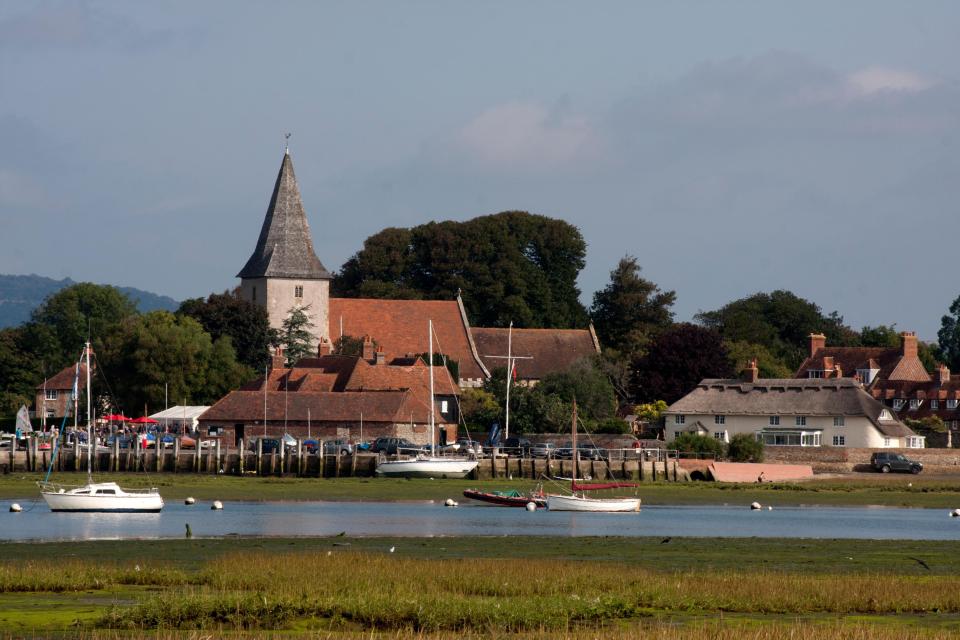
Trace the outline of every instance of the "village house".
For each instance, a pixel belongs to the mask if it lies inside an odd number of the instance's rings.
[[[822,334],[811,334],[809,356],[801,365],[795,376],[809,379],[854,378],[862,382],[868,393],[896,413],[899,418],[919,420],[933,416],[939,417],[952,432],[960,427],[960,377],[953,375],[945,365],[940,365],[933,375],[928,373],[918,355],[917,336],[912,332],[902,332],[900,348],[866,347],[828,347]]]
[[[837,377],[827,378],[759,379],[756,364],[752,363],[739,379],[706,379],[701,381],[694,390],[668,407],[664,414],[667,438],[672,439],[684,432],[714,437],[727,443],[736,434],[749,434],[766,445],[808,447],[901,448],[924,448],[924,439],[898,420],[894,412],[866,392],[859,382],[851,378]]]
[[[387,362],[428,351],[427,321],[433,322],[436,351],[457,364],[460,387],[479,387],[489,378],[494,368],[507,367],[507,329],[472,328],[460,296],[453,300],[406,300],[331,298],[329,290],[331,275],[316,255],[289,151],[284,156],[254,252],[238,274],[241,281],[238,295],[266,308],[271,328],[280,328],[290,309],[297,307],[305,310],[312,324],[313,338],[321,353],[329,353],[340,338],[346,336],[357,339],[368,336],[381,351]],[[597,355],[599,345],[591,327],[575,330],[535,329],[514,329],[512,344],[517,380],[533,384],[551,371],[563,371],[580,358]]]
[[[67,415],[74,415],[74,382],[76,378],[78,393],[82,394],[86,388],[86,365],[82,362],[79,366],[79,376],[77,380],[78,370],[76,364],[66,367],[37,386],[35,396],[35,414],[37,418],[56,419],[62,418]],[[92,374],[96,372],[94,368]]]
[[[428,444],[430,440],[431,399],[429,378],[431,368],[420,358],[396,359],[388,363],[383,351],[374,351],[369,337],[362,356],[323,355],[302,359],[292,367],[285,367],[283,351],[275,352],[267,376],[262,376],[229,393],[199,417],[200,435],[221,437],[225,441],[235,443],[254,437],[277,437],[286,434],[299,438],[329,439],[342,438],[357,442],[384,436],[403,437],[417,444]],[[456,439],[459,419],[459,389],[446,367],[435,365],[433,406],[436,444],[443,444]]]

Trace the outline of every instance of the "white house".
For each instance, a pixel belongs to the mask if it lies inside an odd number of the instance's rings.
[[[894,413],[866,392],[858,381],[849,378],[773,379],[758,379],[756,365],[744,371],[743,379],[704,379],[692,391],[669,407],[665,413],[666,439],[672,439],[681,433],[690,432],[711,436],[726,442],[735,434],[751,434],[766,445],[812,447],[825,446],[867,448],[924,448],[924,439],[899,421]]]

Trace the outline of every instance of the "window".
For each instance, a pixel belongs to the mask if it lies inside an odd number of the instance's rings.
[[[955,399],[948,399],[946,403],[946,406],[948,410],[955,410],[957,407],[958,401]]]
[[[796,416],[795,421],[795,426],[806,426],[806,416]]]
[[[907,448],[924,448],[924,437],[920,436],[908,436],[906,444]]]
[[[841,427],[845,426],[845,417],[843,416],[835,416],[833,420],[833,423],[834,427]]]
[[[441,404],[441,413],[447,413],[448,411],[448,402],[447,400],[443,400],[440,404]]]
[[[808,378],[823,378],[824,376],[824,371],[822,370],[814,370],[810,369],[812,370],[808,370]]]
[[[257,290],[256,286],[252,286],[252,302],[256,302],[257,300]]]
[[[725,423],[725,416],[723,415],[715,415],[715,424],[720,425],[726,424]]]
[[[295,288],[295,298],[302,298],[303,296],[303,286],[301,285],[296,285]]]
[[[683,415],[675,415],[674,418],[674,423],[677,424],[685,424],[685,416]]]
[[[58,389],[45,389],[45,400],[58,400]]]
[[[879,416],[879,420],[884,421],[888,421],[892,420],[891,414],[886,410],[884,410],[886,409],[882,410]]]
[[[884,437],[884,447],[890,447],[891,445],[891,438],[889,437]]]
[[[931,399],[930,402],[930,408],[933,410],[938,410],[939,408],[939,400],[937,399]]]
[[[46,412],[46,417],[51,418],[55,417],[55,413],[54,409],[47,409]]]
[[[821,435],[818,431],[814,433],[801,433],[801,446],[821,446]]]
[[[920,404],[920,400],[915,398],[909,400],[909,409],[912,410],[916,410],[919,408]]]
[[[845,436],[833,436],[833,446],[845,446]]]
[[[713,433],[715,439],[723,442],[727,442],[727,432],[725,431],[721,431],[719,432],[714,432],[714,435]]]
[[[904,404],[904,400],[902,399],[894,399],[893,402],[893,408],[897,411],[901,410],[903,408]]]
[[[223,427],[217,426],[209,426],[208,429],[208,436],[217,436],[222,435],[223,431]]]
[[[770,416],[769,419],[769,425],[772,426],[779,426],[780,424],[780,416]]]
[[[781,431],[763,431],[757,434],[758,441],[762,442],[766,445],[781,446],[821,446],[821,433],[818,431],[813,432],[809,431]]]

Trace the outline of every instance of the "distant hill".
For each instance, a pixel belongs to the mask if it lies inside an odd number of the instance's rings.
[[[31,312],[50,295],[77,282],[67,278],[60,281],[33,274],[29,275],[0,275],[0,328],[15,326],[29,320]],[[179,304],[175,299],[130,287],[116,287],[123,293],[136,302],[138,309],[142,312],[157,310],[176,310]]]

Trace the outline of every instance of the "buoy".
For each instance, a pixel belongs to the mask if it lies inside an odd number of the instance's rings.
[[[13,513],[17,513],[22,512],[22,508],[20,504],[18,503],[12,503],[10,506],[9,511]]]
[[[185,505],[194,505],[196,501],[195,498],[191,497],[187,497],[184,501]]]
[[[960,517],[960,509],[955,509],[950,512],[951,517]],[[11,510],[13,510],[12,508],[11,506]]]
[[[768,505],[767,508],[768,511],[772,511],[773,509],[772,505]]]
[[[456,505],[455,501],[451,498],[447,498],[445,502],[445,506],[450,507],[452,507]]]
[[[527,511],[532,512],[536,511],[537,507],[536,503],[532,501],[531,501],[527,503],[526,503],[525,507]]]
[[[753,502],[750,506],[751,510],[760,510],[762,509],[762,505],[758,502]]]
[[[223,505],[221,501],[218,500],[213,502],[211,506],[211,510],[221,510],[223,509]]]

